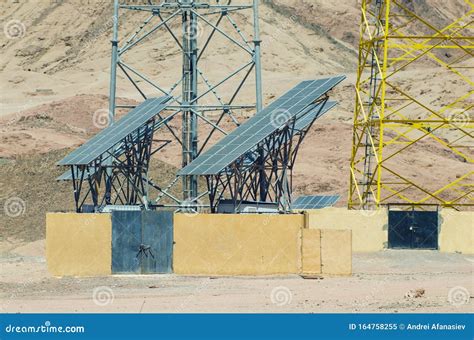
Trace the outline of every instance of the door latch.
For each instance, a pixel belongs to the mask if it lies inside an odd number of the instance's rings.
[[[140,244],[138,252],[136,256],[137,258],[140,257],[140,259],[144,257],[142,256],[148,257],[149,254],[154,260],[154,256],[151,250],[151,246],[149,245]]]

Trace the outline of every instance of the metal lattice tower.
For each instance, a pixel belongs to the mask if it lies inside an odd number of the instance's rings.
[[[361,30],[354,119],[349,198],[349,208],[373,209],[386,205],[410,206],[425,209],[431,206],[453,207],[457,210],[474,206],[474,174],[472,167],[474,152],[474,3],[470,0],[465,0],[457,19],[450,22],[435,9],[426,8],[422,10],[411,1],[393,0],[362,0]],[[414,169],[421,166],[415,159],[412,164],[406,164],[406,155],[416,151],[419,155],[431,150],[448,155],[457,166],[444,170],[444,176],[429,184],[416,175]],[[444,86],[440,98],[431,98],[427,95],[434,86]],[[406,79],[409,72],[416,81],[412,83]],[[427,164],[426,172],[438,165]],[[427,15],[435,22],[431,23],[426,19]],[[443,85],[440,80],[447,80]]]
[[[136,89],[144,99],[154,96],[170,95],[173,99],[167,109],[175,111],[166,120],[166,128],[181,146],[182,152],[182,168],[190,163],[201,153],[215,133],[227,134],[221,126],[224,117],[229,117],[235,125],[239,124],[234,113],[253,109],[258,111],[262,109],[262,95],[259,26],[258,14],[259,10],[258,0],[235,1],[227,0],[173,0],[133,2],[114,0],[114,16],[110,92],[110,113],[113,118],[117,109],[131,106],[117,104],[117,71],[122,71],[124,76]],[[182,54],[182,74],[171,87],[166,88],[160,84],[160,79],[154,79],[126,61],[131,49],[139,49],[141,44],[151,39],[162,40],[167,38],[175,42]],[[246,52],[248,60],[241,59],[243,64],[220,79],[212,81],[206,75],[206,67],[202,67],[200,62],[212,48],[217,36],[227,42],[228,48],[234,47]],[[182,198],[174,197],[169,191],[179,183],[178,177],[163,186],[152,186],[160,192],[152,203],[160,205],[164,198],[172,201],[172,205],[190,205],[197,204],[198,200],[206,195],[207,191],[199,192],[197,176],[184,176],[182,180]],[[125,12],[133,12],[147,15],[131,36],[119,38],[119,26],[126,20]],[[246,32],[240,28],[234,16],[252,14],[253,32]],[[236,103],[243,89],[250,86],[254,86],[255,99],[254,103]],[[199,124],[209,125],[211,129],[205,134],[198,136]],[[181,116],[181,130],[172,127],[170,121]],[[145,92],[140,83],[144,83],[155,91],[154,95]],[[255,85],[247,85],[249,77],[253,73],[255,77]],[[225,85],[228,96],[223,95],[221,90]],[[212,113],[216,119],[211,118],[207,113]],[[109,184],[108,191],[112,190]]]

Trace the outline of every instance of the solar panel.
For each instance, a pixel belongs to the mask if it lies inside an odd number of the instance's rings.
[[[295,130],[302,130],[306,128],[315,120],[319,118],[335,106],[338,103],[334,101],[328,102],[319,103],[311,106],[298,115],[295,125]],[[244,166],[249,166],[253,164],[257,160],[258,156],[257,154],[258,148],[254,148],[248,152],[245,158],[244,162]]]
[[[237,159],[251,150],[258,144],[289,121],[323,95],[345,79],[345,75],[336,77],[309,81],[303,81],[267,107],[241,125],[218,142],[206,152],[202,154],[187,166],[177,173],[179,175],[211,175],[219,173]]]
[[[326,101],[328,102],[317,104],[313,109],[309,109],[307,113],[303,115],[302,114],[298,115],[295,125],[295,129],[300,130],[304,129],[315,120],[319,118],[330,110],[338,104],[334,101]]]
[[[72,175],[71,170],[69,170],[65,172],[60,176],[55,179],[58,181],[68,181],[73,179]],[[80,179],[81,175],[81,173],[78,168],[74,166],[74,168],[75,174],[74,172],[75,179]],[[91,167],[90,169],[89,167],[89,174],[91,175],[95,174],[96,171],[95,168]],[[84,176],[84,178],[87,178],[88,176],[87,172]]]
[[[315,209],[321,209],[327,207],[333,206],[335,204],[339,201],[340,197],[338,194],[333,196],[301,196],[296,199],[292,204],[292,209],[300,210]]]
[[[164,109],[171,96],[148,99],[133,109],[126,115],[112,125],[101,131],[96,135],[81,146],[69,154],[58,163],[58,165],[87,165],[117,145],[123,139],[137,130],[148,121]]]
[[[68,170],[65,172],[60,176],[56,178],[56,181],[69,181],[73,179],[72,175],[71,170]],[[114,153],[115,157],[119,157],[125,150],[125,149],[122,144],[114,148]],[[156,130],[164,125],[163,122],[165,120],[161,120],[157,122],[156,121],[153,129]],[[75,170],[75,179],[80,179],[81,175],[81,174],[76,166],[73,166]],[[142,134],[138,130],[130,134],[135,138],[140,138]],[[93,175],[96,171],[95,167],[90,167],[88,168],[90,176],[91,175]],[[84,177],[85,178],[89,177],[88,176],[87,172]]]

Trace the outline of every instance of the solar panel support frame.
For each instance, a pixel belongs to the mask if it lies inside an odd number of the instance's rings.
[[[162,148],[163,144],[153,149],[153,139],[156,116],[141,127],[137,134],[130,134],[121,141],[123,152],[118,153],[108,152],[108,161],[104,162],[102,156],[87,164],[69,165],[71,173],[74,193],[75,207],[77,212],[82,212],[87,200],[90,199],[95,210],[99,211],[101,207],[112,204],[131,205],[137,205],[147,208],[148,200],[149,183],[148,172],[151,154]],[[162,142],[167,145],[167,140]],[[107,189],[110,184],[110,190]]]
[[[208,188],[211,213],[216,213],[221,200],[233,202],[234,213],[243,213],[241,204],[248,201],[275,202],[282,213],[290,213],[292,209],[293,170],[301,144],[318,116],[317,114],[312,122],[300,129],[296,129],[297,116],[295,116],[282,127],[274,132],[257,145],[255,153],[259,159],[251,164],[246,164],[245,159],[246,155],[243,155],[223,170],[217,174],[204,175]],[[330,97],[326,94],[317,101],[322,104],[319,109],[322,110]]]

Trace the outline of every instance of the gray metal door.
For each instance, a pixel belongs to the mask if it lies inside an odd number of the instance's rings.
[[[148,249],[148,253],[141,257],[142,273],[171,273],[172,271],[173,228],[173,211],[144,211],[142,215],[142,245]]]
[[[118,273],[152,274],[159,273],[172,273],[173,226],[173,211],[112,211],[112,273]]]
[[[112,273],[141,273],[141,266],[137,256],[137,252],[142,241],[142,216],[140,211],[112,211]]]

